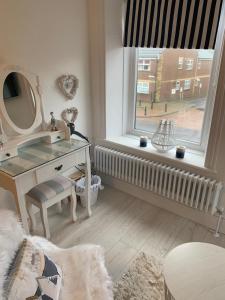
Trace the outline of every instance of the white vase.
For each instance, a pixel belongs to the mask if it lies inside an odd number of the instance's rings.
[[[157,130],[154,134],[151,140],[152,146],[158,150],[160,152],[166,152],[170,150],[175,147],[174,127],[175,127],[174,121],[168,120],[160,120],[160,122]]]

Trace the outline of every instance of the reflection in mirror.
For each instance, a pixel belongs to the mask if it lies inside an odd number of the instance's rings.
[[[22,74],[15,72],[11,72],[6,78],[3,87],[3,94],[4,104],[9,117],[14,124],[18,127],[22,129],[27,129],[31,127],[35,119],[36,113],[36,106],[34,94],[31,86],[26,78]]]

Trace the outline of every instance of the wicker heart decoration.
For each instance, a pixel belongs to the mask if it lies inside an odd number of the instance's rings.
[[[62,118],[67,124],[70,123],[74,123],[77,118],[78,112],[77,108],[73,107],[63,110],[62,114]]]
[[[79,80],[73,75],[62,75],[57,79],[57,83],[59,88],[63,94],[67,99],[72,100],[74,97],[76,93],[77,89],[79,85]]]

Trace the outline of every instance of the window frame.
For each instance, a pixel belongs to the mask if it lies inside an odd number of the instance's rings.
[[[126,50],[128,54],[127,57],[127,68],[124,69],[125,73],[128,72],[130,73],[126,75],[130,88],[125,101],[127,101],[125,115],[124,119],[126,123],[124,125],[124,134],[131,134],[137,136],[144,135],[151,139],[154,133],[138,129],[135,128],[136,118],[136,86],[138,70],[136,61],[137,59],[138,48],[127,48]],[[205,111],[202,126],[200,141],[199,143],[194,142],[181,139],[176,139],[177,144],[181,144],[191,149],[203,152],[205,152],[207,147],[212,117],[215,98],[215,88],[218,79],[215,73],[216,65],[218,69],[218,65],[222,51],[222,47],[216,47],[220,49],[215,48],[213,62],[210,79],[209,86],[209,91],[207,99],[212,97],[212,101],[206,101]]]

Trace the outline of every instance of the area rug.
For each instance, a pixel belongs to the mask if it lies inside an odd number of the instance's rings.
[[[152,256],[148,256],[142,252],[135,260],[131,265],[129,269],[122,277],[114,286],[114,299],[117,300],[164,300],[164,284],[162,272],[162,265],[156,258]]]

